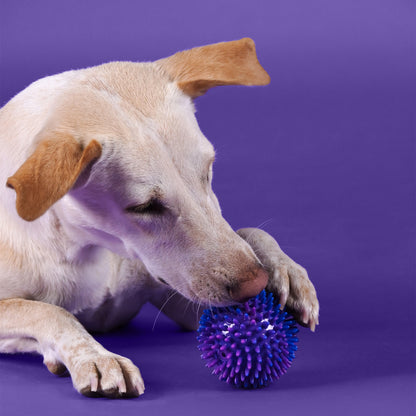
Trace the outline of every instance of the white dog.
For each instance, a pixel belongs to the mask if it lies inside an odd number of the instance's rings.
[[[87,69],[67,72],[39,80],[12,99],[0,112],[0,180],[4,185],[0,190],[0,352],[36,352],[42,354],[49,370],[57,375],[68,369],[76,389],[85,395],[136,396],[144,393],[144,385],[138,369],[130,360],[105,350],[87,331],[105,331],[123,324],[136,315],[144,303],[151,302],[185,328],[194,329],[198,324],[197,305],[229,305],[244,301],[266,287],[291,309],[299,321],[313,330],[318,322],[319,307],[315,290],[304,269],[283,253],[273,238],[259,229],[245,229],[234,232],[221,215],[220,207],[211,187],[214,148],[200,131],[195,117],[192,99],[219,85],[266,85],[270,78],[258,62],[253,40],[245,39],[195,48],[152,63],[115,62]],[[192,307],[183,302],[183,297],[192,302]]]

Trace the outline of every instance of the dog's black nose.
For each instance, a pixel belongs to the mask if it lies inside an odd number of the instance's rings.
[[[264,269],[259,267],[253,272],[248,273],[246,278],[241,279],[237,281],[231,286],[228,287],[228,291],[231,298],[233,300],[240,303],[244,303],[246,301],[250,298],[258,295],[266,286],[268,282],[268,274]]]

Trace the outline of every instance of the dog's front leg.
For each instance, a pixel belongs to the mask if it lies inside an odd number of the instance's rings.
[[[314,286],[309,279],[306,270],[283,252],[274,238],[264,231],[256,228],[245,228],[237,231],[238,235],[248,242],[261,262],[269,272],[269,282],[267,288],[270,291],[276,296],[282,306],[286,305],[300,323],[310,327],[313,332],[316,325],[320,323],[318,319],[319,313],[319,304]]]
[[[92,337],[72,314],[57,306],[41,302],[21,299],[8,299],[0,301],[0,340],[11,340],[1,344],[10,346],[3,351],[11,352],[10,345],[16,339],[19,351],[23,352],[26,344],[29,351],[37,351],[44,356],[44,361],[50,371],[56,374],[61,373],[65,365],[71,376],[74,387],[81,393],[88,396],[98,395],[111,397],[128,396],[138,396],[144,392],[144,385],[138,368],[128,359],[110,352],[105,349],[96,341]]]

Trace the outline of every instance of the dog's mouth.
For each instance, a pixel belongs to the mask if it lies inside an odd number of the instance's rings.
[[[222,294],[217,293],[213,294],[204,293],[204,294],[199,293],[189,286],[188,286],[185,294],[183,291],[185,288],[183,286],[181,291],[173,285],[169,283],[164,279],[158,276],[156,278],[157,281],[167,287],[180,294],[190,301],[198,305],[202,308],[221,307],[227,307],[244,303],[234,299],[230,295],[230,290],[227,290],[227,292]]]

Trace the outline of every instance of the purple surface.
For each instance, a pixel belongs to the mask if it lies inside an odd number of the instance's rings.
[[[212,90],[196,102],[201,129],[218,149],[214,185],[225,215],[233,227],[260,226],[275,236],[287,253],[306,267],[317,289],[321,305],[321,324],[316,334],[301,330],[298,355],[287,375],[264,391],[236,391],[211,376],[200,359],[193,333],[183,333],[161,316],[152,332],[155,310],[149,307],[128,327],[119,332],[97,337],[108,349],[130,357],[141,369],[148,389],[142,398],[122,401],[83,398],[72,389],[70,380],[50,375],[37,356],[0,356],[0,415],[37,414],[209,415],[250,414],[267,411],[273,414],[360,415],[415,415],[415,209],[415,85],[414,2],[389,0],[333,1],[329,0],[196,2],[192,1],[116,2],[92,1],[0,1],[0,103],[4,103],[31,82],[46,75],[114,60],[151,60],[197,45],[251,36],[256,42],[260,60],[271,76],[272,84],[264,88],[225,87]]]

